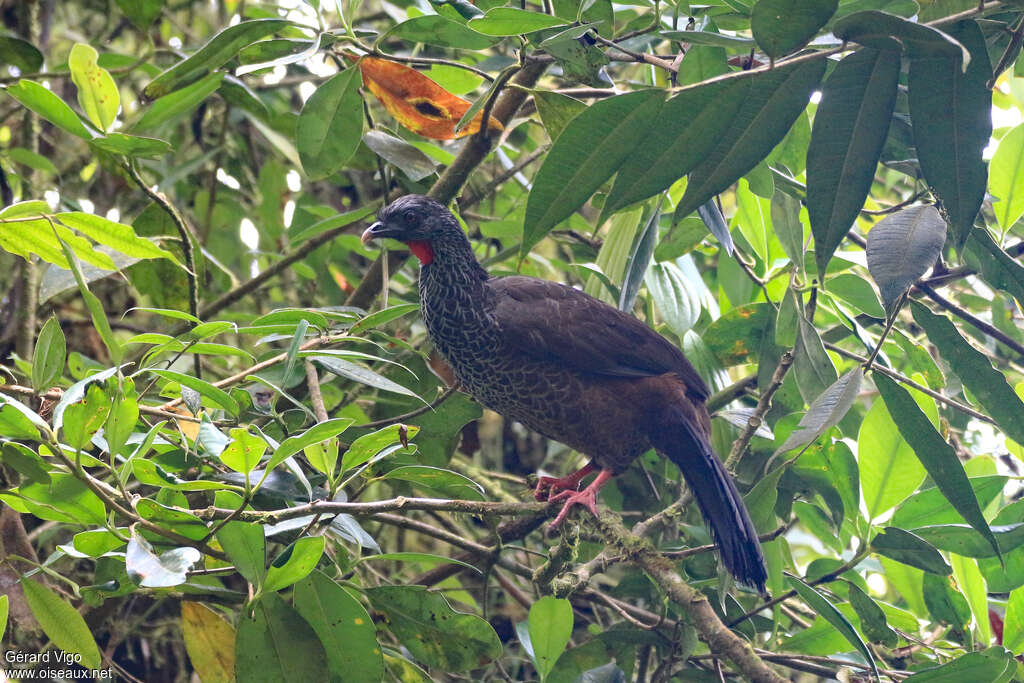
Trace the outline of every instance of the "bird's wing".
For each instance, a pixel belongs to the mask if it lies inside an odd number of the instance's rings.
[[[508,344],[529,356],[571,366],[581,371],[611,376],[630,377],[652,376],[672,372],[679,373],[693,394],[705,399],[709,392],[700,376],[678,348],[639,320],[580,291],[558,283],[529,277],[514,276],[488,280],[490,309]]]

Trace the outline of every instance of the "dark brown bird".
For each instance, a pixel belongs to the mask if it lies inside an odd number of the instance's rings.
[[[492,278],[476,260],[469,241],[453,214],[432,198],[408,194],[380,210],[377,221],[363,233],[363,242],[376,238],[392,238],[406,243],[422,263],[419,288],[422,315],[433,343],[450,364],[461,387],[483,405],[592,458],[588,466],[560,480],[543,476],[536,489],[537,498],[566,501],[553,524],[560,524],[573,504],[581,504],[596,514],[596,495],[610,478],[623,472],[634,459],[652,447],[679,466],[718,544],[724,565],[740,582],[763,590],[767,574],[757,535],[738,490],[709,445],[710,419],[704,403],[710,391],[680,350],[642,322],[582,292],[561,284],[523,276]],[[598,475],[587,488],[577,491],[582,480],[593,471]]]

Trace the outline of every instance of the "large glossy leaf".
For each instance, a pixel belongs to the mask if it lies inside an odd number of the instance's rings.
[[[964,522],[962,516],[951,508],[939,489],[932,486],[914,494],[898,507],[892,519],[892,525],[905,529],[930,525],[956,523]],[[1008,478],[1000,475],[985,476],[971,477],[970,482],[981,508],[985,509],[1002,491]]]
[[[260,584],[266,573],[266,558],[265,539],[263,527],[259,525],[235,521],[229,521],[217,531],[216,538],[242,576],[250,583],[256,585]]]
[[[807,157],[807,201],[819,275],[824,273],[828,262],[853,225],[870,189],[895,104],[900,66],[899,52],[864,48],[844,58],[827,79],[822,90],[822,99],[815,116]]]
[[[375,683],[384,677],[384,666],[380,648],[377,642],[375,625],[363,605],[339,585],[318,570],[296,584],[293,594],[295,607],[325,645],[328,668],[333,680],[351,681],[355,683]]]
[[[998,556],[1000,551],[995,538],[982,513],[969,481],[955,450],[939,433],[928,418],[907,391],[887,376],[877,372],[873,374],[875,383],[902,436],[913,449],[916,455],[952,506],[963,516],[965,520],[985,538]]]
[[[51,316],[44,324],[36,342],[32,362],[32,386],[39,392],[44,392],[50,387],[52,382],[63,373],[66,356],[66,340],[57,318]]]
[[[99,669],[101,665],[101,655],[93,635],[79,612],[56,593],[42,584],[30,579],[23,579],[20,584],[29,607],[43,631],[53,644],[68,653],[81,656],[81,665],[91,669]]]
[[[814,588],[797,577],[791,577],[788,582],[801,598],[811,607],[813,611],[820,615],[832,625],[865,659],[871,666],[877,678],[878,674],[873,654],[851,623],[833,604]]]
[[[266,578],[263,585],[263,590],[269,592],[283,589],[307,577],[316,566],[323,554],[325,546],[325,538],[321,536],[309,536],[300,538],[285,548],[277,558],[273,561],[268,569]]]
[[[153,102],[136,123],[132,130],[139,132],[151,130],[166,122],[181,116],[195,109],[208,97],[217,90],[226,75],[222,72],[213,72],[190,84],[160,97]]]
[[[1024,213],[1024,124],[1020,124],[1002,136],[990,163],[989,174],[989,191],[996,199],[993,208],[997,222],[1005,233]]]
[[[309,360],[316,362],[330,372],[339,376],[382,390],[415,397],[415,393],[395,382],[365,367],[334,356],[324,355],[309,356]]]
[[[9,85],[5,92],[30,110],[67,132],[86,140],[91,139],[92,135],[75,112],[62,100],[49,90],[38,83],[30,80],[22,79],[16,84]]]
[[[991,624],[989,620],[987,589],[975,559],[962,556],[954,553],[951,557],[951,564],[953,568],[953,576],[959,588],[966,598],[974,617],[975,625],[980,635],[980,642],[987,644],[991,641]]]
[[[962,683],[969,680],[973,683],[996,683],[1007,680],[1006,673],[1016,671],[1016,663],[1011,652],[1002,647],[992,647],[981,652],[969,652],[948,663],[916,673],[903,680],[909,683]]]
[[[108,246],[125,255],[138,258],[166,258],[175,260],[172,254],[146,239],[137,235],[132,226],[112,221],[104,217],[82,212],[63,212],[55,215],[61,222],[97,242]]]
[[[949,551],[965,557],[978,558],[996,557],[991,541],[967,524],[942,524],[919,527],[913,530],[914,533],[940,549]],[[1002,552],[1007,553],[1024,545],[1024,522],[1005,525],[994,525],[990,527],[993,536]]]
[[[363,129],[362,100],[358,93],[361,82],[359,69],[353,67],[339,73],[318,87],[305,103],[296,126],[296,144],[306,174],[314,179],[324,178],[343,166],[358,148]]]
[[[385,35],[390,38],[399,38],[412,43],[418,42],[445,47],[452,47],[473,50],[483,50],[495,44],[498,39],[476,31],[463,24],[439,15],[425,15],[409,19],[397,25]]]
[[[223,390],[210,383],[195,377],[174,371],[149,368],[147,371],[172,381],[196,391],[234,416],[240,412],[240,407],[236,400]]]
[[[955,637],[964,637],[963,627],[971,620],[971,611],[966,599],[955,587],[951,576],[940,576],[936,574],[924,574],[921,586],[925,605],[927,612],[934,620],[947,623],[952,626],[951,635]],[[949,568],[950,575],[953,568]]]
[[[918,278],[934,265],[943,247],[946,236],[946,225],[934,206],[922,205],[904,209],[885,218],[872,228],[867,237],[867,259],[869,271],[879,288],[887,313],[892,315],[900,298]]]
[[[957,245],[961,247],[967,238],[984,198],[989,170],[981,155],[992,134],[991,100],[993,94],[986,84],[993,74],[983,34],[975,21],[964,21],[947,28],[946,32],[961,42],[972,54],[965,73],[960,55],[930,54],[911,58],[909,73],[909,104],[918,159],[925,178],[941,200]]]
[[[604,218],[633,203],[654,195],[666,189],[700,163],[725,132],[744,103],[752,81],[748,77],[712,83],[684,90],[667,101],[650,124],[650,132],[673,131],[661,144],[638,144],[628,156],[618,172],[602,211]]]
[[[838,7],[838,0],[759,0],[752,9],[750,18],[752,34],[760,47],[771,57],[777,58],[805,45],[830,19]]]
[[[969,236],[965,251],[968,262],[977,267],[987,283],[1008,292],[1019,301],[1024,301],[1024,267],[996,244],[985,229],[974,229]]]
[[[798,320],[796,343],[794,347],[794,365],[793,370],[799,390],[805,401],[813,402],[837,380],[838,374],[831,359],[825,350],[821,338],[814,326],[801,315]]]
[[[680,220],[750,171],[767,156],[786,134],[794,122],[805,109],[825,70],[824,59],[790,65],[742,77],[751,79],[750,88],[741,108],[729,127],[706,157],[691,173],[686,191],[676,208],[675,221]]]
[[[680,338],[696,324],[702,309],[700,298],[696,287],[688,280],[683,272],[674,262],[653,263],[647,271],[646,283],[652,299],[661,317],[672,332]]]
[[[375,608],[385,613],[385,622],[394,634],[417,659],[428,665],[450,672],[460,672],[479,668],[502,653],[501,644],[491,625],[477,616],[455,612],[441,594],[432,592],[421,586],[381,586],[365,591]]]
[[[862,368],[858,367],[847,372],[817,397],[811,404],[807,412],[801,419],[797,427],[777,450],[776,454],[804,446],[812,442],[841,421],[852,405],[858,394],[863,376]]]
[[[925,306],[917,302],[911,302],[914,320],[924,329],[929,341],[937,347],[941,356],[949,363],[952,369],[1006,434],[1019,443],[1024,443],[1024,404],[1007,381],[1004,374],[993,368],[987,356],[964,339],[948,317],[934,314]]]
[[[656,88],[604,99],[589,107],[572,120],[554,143],[535,179],[527,201],[523,242],[520,251],[525,254],[556,225],[580,208],[603,183],[607,181],[640,144],[663,103],[664,92]]]
[[[251,613],[245,613],[239,619],[235,649],[235,675],[237,680],[255,682],[303,683],[328,680],[328,664],[324,646],[315,632],[296,610],[283,601],[276,593],[269,593],[260,598],[255,604]]]
[[[220,31],[195,53],[166,70],[147,84],[142,92],[147,99],[156,99],[193,82],[224,64],[233,57],[244,47],[287,26],[292,22],[280,19],[257,19],[239,23]]]
[[[874,519],[902,501],[920,485],[926,475],[926,471],[899,432],[884,403],[877,400],[862,421],[858,436],[858,461],[861,487],[869,519]]]
[[[467,25],[476,32],[494,36],[508,36],[524,34],[565,24],[564,20],[543,13],[508,7],[495,7],[488,10],[484,15],[470,20]]]
[[[965,64],[970,61],[970,54],[963,45],[940,30],[881,11],[867,10],[845,16],[833,23],[832,32],[838,38],[881,49],[892,50],[906,49],[914,58],[932,54],[943,54],[955,57],[959,56]]]
[[[1005,614],[1002,644],[1016,656],[1024,652],[1024,588],[1018,588],[1010,593]]]
[[[946,576],[952,574],[952,569],[935,547],[919,536],[899,528],[890,526],[886,528],[871,541],[871,548],[874,552],[905,564],[921,569],[926,572],[938,575]]]
[[[573,630],[573,612],[570,602],[566,599],[561,599],[550,596],[544,596],[530,607],[528,621],[529,640],[534,662],[542,681],[546,680],[569,641]]]

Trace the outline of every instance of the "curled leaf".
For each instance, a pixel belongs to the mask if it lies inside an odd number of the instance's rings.
[[[408,129],[425,137],[442,140],[464,137],[479,132],[482,119],[482,111],[471,122],[456,133],[455,126],[473,104],[447,91],[431,79],[412,68],[396,62],[372,57],[363,57],[359,62],[363,83],[380,101],[386,110]],[[489,129],[493,131],[503,131],[503,126],[493,118],[489,118]]]

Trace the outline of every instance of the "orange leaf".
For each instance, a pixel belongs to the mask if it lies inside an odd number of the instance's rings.
[[[474,134],[481,128],[482,112],[478,113],[463,129],[456,133],[455,126],[470,107],[472,103],[449,92],[427,76],[406,65],[374,57],[363,57],[359,62],[364,85],[379,99],[386,110],[401,124],[417,134],[433,139],[444,140],[458,138]],[[489,116],[489,130],[502,131],[504,126]]]

